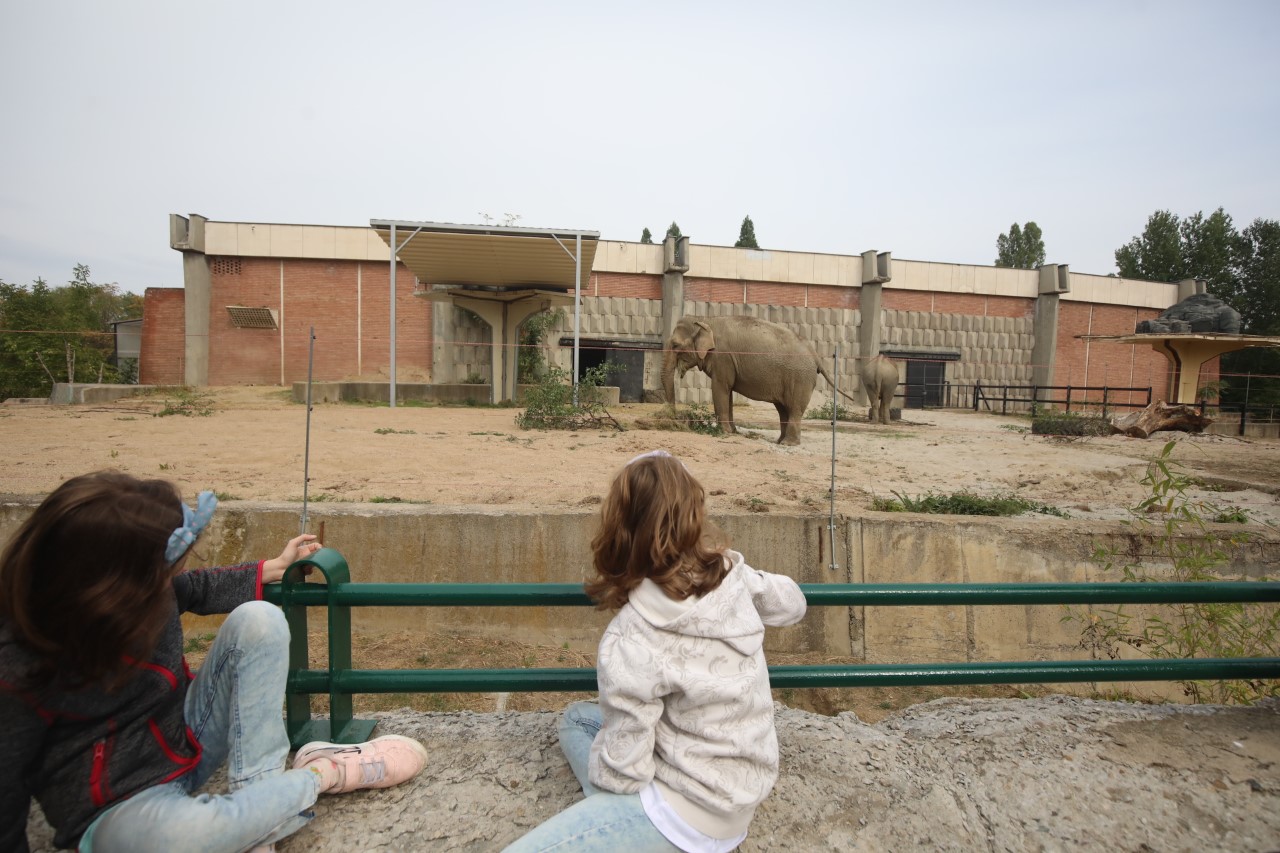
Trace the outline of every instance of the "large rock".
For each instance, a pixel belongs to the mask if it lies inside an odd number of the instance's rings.
[[[742,851],[949,851],[1188,850],[1273,851],[1280,848],[1280,703],[1243,707],[1129,704],[1057,696],[1030,700],[941,700],[912,707],[872,726],[849,713],[828,717],[777,706],[782,769],[776,788],[757,813]],[[381,713],[377,732],[418,737],[432,754],[426,772],[398,788],[321,798],[313,823],[277,846],[280,853],[349,853],[353,851],[496,851],[548,817],[577,801],[582,795],[557,745],[555,713]],[[47,829],[33,828],[33,850],[49,852]]]
[[[1190,296],[1164,311],[1155,320],[1143,320],[1137,324],[1136,332],[1141,334],[1212,333],[1237,334],[1241,333],[1241,318],[1237,311],[1212,294],[1204,293]]]

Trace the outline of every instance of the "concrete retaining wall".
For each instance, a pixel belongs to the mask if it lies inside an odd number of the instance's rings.
[[[801,583],[1074,582],[1120,580],[1102,573],[1090,557],[1097,543],[1119,543],[1140,554],[1145,549],[1124,526],[1053,519],[985,519],[874,514],[837,520],[834,570],[826,516],[741,513],[713,519],[755,567],[790,575]],[[529,513],[484,509],[350,504],[309,506],[312,532],[323,530],[325,543],[344,554],[355,582],[581,582],[591,574],[589,544],[598,517],[593,510]],[[799,626],[770,633],[769,649],[786,652],[815,652],[877,663],[1065,659],[1089,656],[1078,648],[1079,625],[1062,621],[1063,607],[961,606],[953,607],[815,608]],[[593,650],[609,615],[584,608],[395,608],[357,608],[352,614],[356,630],[376,633],[413,628],[499,635],[527,642]],[[223,504],[202,541],[209,562],[229,564],[276,554],[282,542],[297,533],[299,506],[230,501]],[[1280,534],[1255,530],[1252,543],[1234,548],[1230,563],[1232,577],[1259,578],[1280,575]],[[0,546],[35,507],[34,500],[0,502]],[[217,620],[192,618],[190,630],[211,630]]]

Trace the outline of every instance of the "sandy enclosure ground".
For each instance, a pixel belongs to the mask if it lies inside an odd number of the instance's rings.
[[[760,404],[735,407],[741,435],[716,437],[638,427],[662,407],[650,404],[625,404],[609,409],[626,430],[526,431],[515,426],[516,409],[315,404],[311,414],[308,444],[306,405],[291,402],[286,391],[266,386],[206,389],[213,411],[208,416],[156,416],[167,399],[162,394],[88,406],[0,406],[0,494],[43,495],[72,475],[103,468],[175,480],[187,496],[207,487],[226,499],[302,501],[305,455],[310,473],[309,501],[404,501],[446,506],[505,505],[523,510],[595,504],[618,468],[636,454],[662,446],[681,457],[707,487],[711,511],[829,512],[833,442],[830,423],[806,421],[800,447],[780,447],[774,408]],[[1140,482],[1147,463],[1169,439],[1178,442],[1173,456],[1205,486],[1193,494],[1219,506],[1244,508],[1257,522],[1280,523],[1280,441],[1164,432],[1146,440],[1121,437],[1063,440],[1030,435],[1026,418],[960,411],[910,410],[895,425],[841,424],[834,438],[835,511],[855,515],[867,512],[874,496],[1008,492],[1060,508],[1074,518],[1116,519],[1146,494]]]

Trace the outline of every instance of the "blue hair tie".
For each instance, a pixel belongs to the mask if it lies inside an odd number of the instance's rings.
[[[181,504],[183,516],[183,524],[174,530],[168,540],[165,552],[166,563],[173,565],[185,554],[209,522],[217,506],[218,500],[212,491],[201,491],[197,498],[197,505],[194,511],[185,504]]]

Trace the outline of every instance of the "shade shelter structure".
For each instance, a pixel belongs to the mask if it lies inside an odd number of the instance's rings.
[[[1207,333],[1138,333],[1126,335],[1084,335],[1079,337],[1086,341],[1099,341],[1126,344],[1144,344],[1165,355],[1171,366],[1165,401],[1171,404],[1196,404],[1200,371],[1204,363],[1225,353],[1253,347],[1280,347],[1280,336]]]
[[[491,325],[494,373],[491,398],[493,403],[514,399],[516,390],[518,333],[520,324],[530,315],[557,305],[574,304],[573,371],[575,387],[578,380],[582,276],[590,274],[600,234],[595,231],[370,219],[370,225],[391,250],[390,271],[391,306],[390,327],[390,403],[396,405],[396,344],[395,301],[397,260],[405,265],[425,288],[424,297],[440,303],[448,303],[471,310]]]

